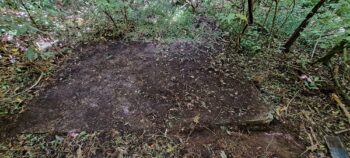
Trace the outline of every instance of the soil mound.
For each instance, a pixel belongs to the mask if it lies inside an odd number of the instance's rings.
[[[192,126],[201,127],[209,127],[221,125],[266,124],[272,119],[268,106],[261,102],[256,88],[246,79],[239,68],[232,68],[229,75],[211,66],[212,57],[215,53],[195,47],[188,43],[174,43],[166,46],[159,44],[139,42],[122,43],[118,42],[109,42],[104,44],[82,47],[75,57],[59,70],[53,81],[45,89],[41,91],[39,96],[31,102],[28,110],[21,114],[15,131],[22,132],[65,132],[73,130],[81,130],[90,131],[116,129],[124,131],[155,130],[164,130],[175,131],[184,130]]]

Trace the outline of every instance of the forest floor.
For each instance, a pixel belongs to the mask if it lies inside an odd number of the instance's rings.
[[[137,42],[117,42],[109,41],[104,43],[86,46],[80,46],[75,54],[61,67],[50,81],[43,87],[35,98],[28,103],[28,108],[20,115],[17,121],[8,125],[5,134],[14,156],[20,157],[28,154],[52,156],[64,156],[71,155],[79,157],[148,156],[171,156],[180,157],[184,156],[205,157],[259,157],[295,157],[300,155],[305,149],[303,142],[298,139],[298,134],[291,131],[288,126],[276,122],[271,124],[273,108],[262,100],[258,90],[253,83],[246,78],[238,63],[227,63],[217,57],[226,49],[222,46],[218,46],[214,49],[183,42],[177,42],[170,44],[164,44]],[[25,143],[43,143],[44,149],[30,147],[26,148],[21,148]]]
[[[208,128],[221,125],[263,124],[269,123],[272,119],[270,108],[261,102],[256,87],[243,77],[242,70],[238,68],[232,68],[226,71],[216,68],[211,58],[215,53],[207,49],[193,47],[188,43],[176,43],[164,46],[151,43],[133,42],[122,43],[108,42],[108,43],[82,47],[75,57],[62,67],[50,85],[44,89],[35,100],[30,104],[30,108],[19,117],[19,124],[14,125],[21,131],[34,132],[67,132],[74,129],[89,131],[117,129],[123,131],[137,131],[141,130],[162,131],[166,129],[170,132],[175,130],[190,130],[193,119],[197,116],[197,127],[201,124]]]
[[[349,150],[350,140],[347,119],[332,99],[332,77],[326,67],[321,65],[308,66],[303,59],[309,58],[303,46],[291,53],[281,53],[272,48],[267,48],[257,53],[241,50],[236,47],[226,45],[220,39],[216,44],[176,41],[166,44],[158,42],[108,41],[81,45],[55,63],[58,67],[53,76],[44,76],[40,75],[28,92],[36,96],[32,99],[27,99],[22,103],[23,99],[18,99],[22,106],[19,114],[14,117],[0,119],[0,157],[150,157],[312,157],[328,157],[328,153],[323,139],[324,135],[338,135]]]

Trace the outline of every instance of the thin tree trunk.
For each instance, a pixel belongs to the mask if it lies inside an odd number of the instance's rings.
[[[301,23],[299,26],[290,37],[284,45],[282,49],[284,53],[285,52],[289,52],[290,48],[296,40],[300,35],[301,32],[304,31],[305,28],[308,24],[310,19],[316,14],[318,10],[326,1],[327,0],[320,0],[309,13]]]
[[[289,18],[292,14],[293,13],[295,8],[296,2],[297,1],[293,0],[293,4],[292,4],[290,13],[286,15],[286,17],[280,27],[280,28],[284,27],[284,26],[287,22]]]
[[[111,20],[116,30],[117,28],[118,30],[118,27],[115,21],[112,16],[111,16],[107,10],[102,11],[104,12],[107,17]]]
[[[29,10],[23,1],[24,0],[21,0],[19,1],[24,8],[28,15],[28,16],[33,24],[34,24],[35,27],[40,30],[40,27],[39,26],[35,21],[33,17],[30,13]]]
[[[248,24],[251,24],[249,25],[253,24],[254,20],[253,13],[253,0],[248,0],[248,15],[249,19]]]
[[[267,21],[269,17],[269,15],[273,6],[273,2],[271,2],[270,6],[266,14],[265,13],[265,18],[263,22],[262,26],[265,26]]]
[[[128,13],[127,6],[124,5],[128,2],[125,0],[123,0],[124,6],[122,12],[123,12],[124,20],[126,26],[125,30],[129,30],[130,29],[129,26]]]
[[[238,39],[237,42],[238,46],[240,46],[241,40],[244,35],[245,32],[249,25],[252,25],[254,21],[253,18],[253,0],[248,0],[248,24],[247,22],[241,32],[242,33],[238,35]]]
[[[242,7],[241,13],[243,13],[244,15],[245,9],[245,0],[241,0],[241,9]]]
[[[274,12],[271,26],[270,31],[270,37],[268,41],[268,48],[270,48],[271,42],[273,42],[275,31],[274,33],[275,29],[276,19],[277,17],[279,5],[279,0],[275,0],[275,8]]]
[[[107,17],[111,20],[116,30],[117,29],[118,29],[117,23],[116,22],[112,16],[109,12],[110,11],[104,10],[103,11]],[[109,2],[111,1],[107,0],[107,3],[111,3]]]
[[[264,20],[262,24],[261,23],[261,28],[264,28],[268,34],[268,30],[263,27],[266,25],[266,24],[270,13],[273,6],[273,2],[271,2],[271,3],[267,12],[266,12]],[[258,37],[258,42],[260,40],[261,34],[259,34]]]
[[[239,47],[241,44],[241,40],[245,33],[246,29],[247,29],[249,24],[246,24],[243,29],[242,28],[241,34],[238,35],[237,44]]]
[[[347,43],[348,42],[344,40],[342,41],[331,49],[325,56],[312,63],[311,65],[313,65],[317,63],[322,62],[323,64],[327,64],[334,55],[340,52],[342,52],[345,47],[345,46]]]

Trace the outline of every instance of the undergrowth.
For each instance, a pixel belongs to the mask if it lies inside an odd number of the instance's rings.
[[[275,104],[277,116],[292,122],[297,122],[306,126],[310,124],[310,120],[306,123],[299,119],[320,119],[323,115],[331,118],[328,125],[312,124],[318,131],[324,128],[332,129],[316,136],[317,138],[336,130],[346,130],[348,125],[340,115],[341,111],[331,107],[333,99],[323,93],[317,97],[298,96],[304,91],[306,95],[318,93],[326,86],[331,85],[337,95],[342,96],[342,100],[346,101],[346,96],[350,96],[350,59],[349,50],[350,1],[329,1],[314,15],[289,54],[283,54],[281,48],[283,44],[299,25],[317,2],[305,0],[299,1],[291,0],[281,1],[263,0],[255,2],[254,13],[254,23],[250,25],[247,15],[248,8],[244,1],[212,0],[192,1],[170,1],[156,0],[152,1],[136,0],[83,0],[69,1],[63,0],[23,1],[0,0],[0,69],[0,117],[9,117],[22,112],[27,101],[34,97],[36,91],[45,80],[49,80],[57,65],[62,62],[75,46],[82,43],[99,42],[111,39],[156,41],[163,42],[171,42],[179,40],[198,42],[209,38],[226,40],[231,43],[231,51],[226,52],[231,61],[240,60],[242,67],[262,63],[257,70],[274,72],[273,80],[280,80],[267,85],[262,90],[268,102]],[[313,63],[324,56],[342,41],[346,43],[327,63],[323,62]],[[263,73],[247,69],[249,77],[258,82],[267,77]],[[311,143],[309,150],[316,151],[317,149],[324,151],[324,145]],[[51,145],[64,142],[61,137],[55,137]],[[325,106],[319,105],[315,108],[309,106],[315,104],[315,100],[322,102]],[[288,73],[292,74],[301,80],[293,81]],[[287,110],[294,105],[303,110]],[[280,112],[288,111],[290,115],[286,116]],[[312,113],[304,112],[307,108],[311,109]],[[290,99],[288,103],[283,103],[283,99]],[[295,81],[299,87],[292,88]],[[315,130],[306,127],[306,131]],[[264,62],[265,58],[269,63]]]

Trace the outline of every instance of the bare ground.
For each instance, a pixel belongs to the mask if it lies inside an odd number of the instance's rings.
[[[142,154],[143,150],[142,146],[152,146],[153,142],[157,142],[165,138],[165,144],[157,153],[164,156],[170,156],[217,157],[225,155],[232,157],[253,157],[260,156],[297,157],[303,150],[304,146],[295,138],[295,134],[288,132],[288,128],[281,125],[268,126],[272,119],[271,108],[262,102],[254,85],[244,77],[242,69],[237,67],[232,67],[225,69],[214,66],[213,56],[218,56],[217,52],[224,51],[222,46],[215,51],[201,46],[197,47],[189,43],[179,42],[167,45],[154,43],[134,42],[107,42],[107,43],[80,47],[78,53],[66,64],[61,69],[47,87],[39,93],[38,97],[29,103],[28,109],[20,115],[18,121],[8,127],[9,135],[24,133],[49,133],[65,136],[64,141],[69,141],[71,133],[78,133],[85,130],[91,133],[98,131],[106,132],[113,131],[120,133],[124,141],[131,143],[123,146],[127,152],[122,152],[118,150],[118,154],[127,155],[140,154],[140,156],[151,156]],[[96,154],[97,157],[104,157],[112,152],[100,146],[100,155]],[[111,135],[101,134],[97,138],[102,145]],[[92,157],[96,151],[91,153],[89,146],[89,150],[83,148],[83,155]],[[125,137],[130,135],[135,136],[133,140],[126,140]],[[250,130],[262,130],[251,133]],[[76,147],[72,152],[78,152]],[[63,154],[56,151],[55,154]],[[160,135],[161,139],[155,136]]]
[[[169,50],[162,50],[156,44],[132,42],[127,44],[113,43],[82,48],[78,56],[58,73],[56,80],[44,90],[31,104],[30,108],[22,114],[17,125],[20,131],[35,132],[65,132],[75,129],[88,131],[107,130],[116,128],[128,131],[135,131],[149,129],[167,129],[171,131],[183,130],[193,124],[193,119],[198,118],[195,122],[206,127],[221,125],[238,125],[254,123],[267,123],[272,120],[269,108],[259,100],[257,89],[244,78],[239,68],[232,69],[231,73],[221,72],[210,66],[210,52],[202,51],[193,48],[189,45],[179,43],[170,45]]]

